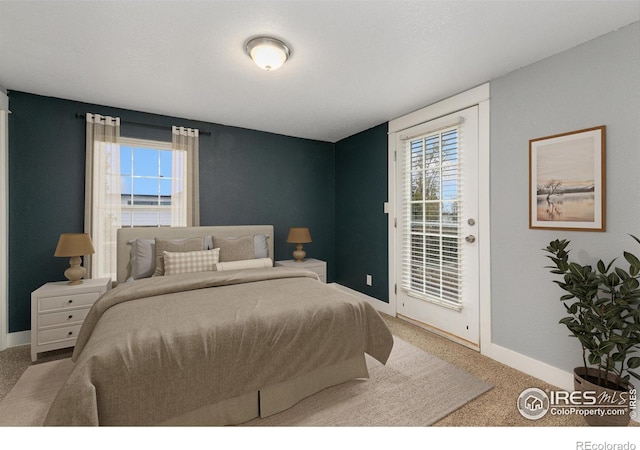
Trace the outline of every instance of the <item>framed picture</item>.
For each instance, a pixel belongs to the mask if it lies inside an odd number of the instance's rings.
[[[555,229],[581,231],[605,231],[605,125],[557,135],[529,140],[530,171],[529,178],[529,229]]]

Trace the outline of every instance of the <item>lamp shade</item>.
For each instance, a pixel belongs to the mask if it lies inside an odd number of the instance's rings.
[[[68,257],[81,256],[95,253],[95,251],[89,234],[83,233],[64,233],[66,234],[61,234],[55,251],[54,256],[59,257]]]
[[[290,228],[287,240],[288,243],[297,243],[295,244],[311,243],[312,241],[309,229],[308,227],[293,227]]]

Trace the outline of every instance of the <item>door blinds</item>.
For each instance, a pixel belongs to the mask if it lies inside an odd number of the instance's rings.
[[[402,275],[401,286],[407,295],[457,310],[462,309],[461,296],[461,212],[463,206],[461,200],[462,165],[460,120],[455,125],[409,137],[401,137],[403,144],[403,204],[402,237]]]

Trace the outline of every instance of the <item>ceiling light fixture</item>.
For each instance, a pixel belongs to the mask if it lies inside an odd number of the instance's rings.
[[[289,47],[281,41],[271,37],[261,36],[249,40],[245,47],[246,52],[257,65],[261,68],[268,71],[276,70],[284,64],[291,55],[291,51]]]

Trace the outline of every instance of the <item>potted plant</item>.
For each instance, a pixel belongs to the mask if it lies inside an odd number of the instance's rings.
[[[631,355],[640,348],[640,260],[630,252],[622,252],[628,264],[628,270],[614,266],[615,259],[606,265],[601,259],[597,263],[595,269],[589,265],[581,265],[569,259],[568,240],[555,239],[544,250],[553,262],[553,266],[547,266],[551,273],[562,276],[560,280],[553,280],[567,293],[560,297],[569,315],[560,320],[570,331],[570,336],[577,338],[582,346],[583,367],[574,368],[574,386],[577,391],[594,391],[590,395],[598,399],[598,407],[610,407],[619,410],[624,403],[626,407],[626,415],[584,416],[589,425],[627,425],[630,419],[628,402],[633,386],[630,381],[632,377],[640,380],[640,373],[633,371],[640,366],[640,357]],[[639,243],[639,238],[630,236]]]

